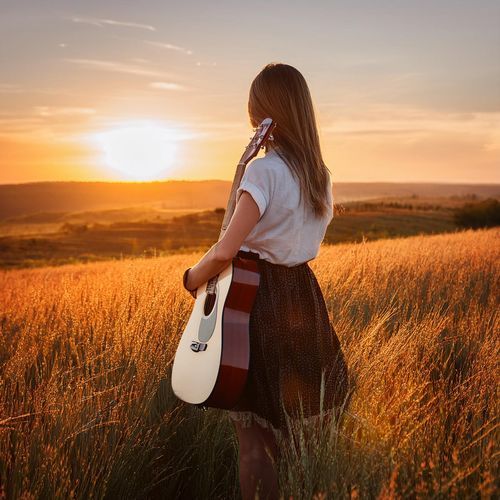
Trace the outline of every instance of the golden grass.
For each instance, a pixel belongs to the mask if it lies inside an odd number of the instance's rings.
[[[0,272],[0,498],[232,498],[238,495],[236,441],[225,411],[211,408],[206,413],[178,401],[170,390],[169,372],[176,345],[191,310],[192,298],[181,288],[182,271],[195,263],[202,253],[150,259],[141,259]],[[322,247],[317,259],[310,263],[319,281],[349,365],[354,397],[342,420],[307,439],[301,433],[295,446],[284,449],[280,470],[280,485],[284,498],[392,498],[493,497],[496,493],[494,479],[498,471],[498,368],[499,350],[498,322],[500,230],[492,229]]]

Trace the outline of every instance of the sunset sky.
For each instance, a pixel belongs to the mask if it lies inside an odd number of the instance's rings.
[[[248,89],[253,78],[267,62],[285,62],[299,68],[308,82],[315,102],[324,158],[336,181],[403,181],[500,183],[500,3],[496,0],[384,1],[241,1],[95,0],[0,0],[0,183],[59,180],[233,179],[235,166],[252,133],[247,114]]]

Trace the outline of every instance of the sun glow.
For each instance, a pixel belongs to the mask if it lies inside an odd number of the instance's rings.
[[[110,130],[98,133],[92,137],[102,153],[102,162],[107,166],[119,171],[123,177],[129,180],[143,181],[164,178],[176,158],[179,136],[176,130],[167,127],[157,122],[127,122]]]

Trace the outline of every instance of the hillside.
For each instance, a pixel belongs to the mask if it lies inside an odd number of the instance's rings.
[[[0,185],[0,220],[17,216],[34,214],[40,212],[61,212],[121,208],[147,204],[163,209],[211,209],[219,207],[226,207],[231,185],[231,181],[213,180],[197,181],[133,182],[43,182]],[[500,185],[412,183],[388,183],[384,182],[364,183],[333,183],[333,196],[336,203],[382,197],[405,197],[409,196],[428,197],[438,197],[461,196],[474,194],[479,197],[500,197]]]
[[[219,208],[203,211],[166,209],[144,206],[117,209],[75,212],[43,212],[15,217],[0,223],[0,268],[31,267],[122,258],[128,256],[150,257],[189,251],[206,250],[217,241],[225,209]],[[379,198],[368,201],[347,202],[335,205],[334,218],[328,227],[324,239],[324,243],[339,243],[424,234],[451,232],[460,229],[455,220],[455,214],[471,196],[464,198],[455,196],[447,198],[431,197]]]

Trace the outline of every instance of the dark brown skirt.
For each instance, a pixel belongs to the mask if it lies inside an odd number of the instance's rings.
[[[240,250],[238,256],[257,260],[261,276],[258,290],[250,318],[250,357],[248,378],[242,394],[236,405],[229,412],[230,419],[242,421],[246,428],[254,421],[279,433],[287,430],[286,413],[292,421],[316,416],[320,413],[322,378],[324,386],[322,410],[330,413],[345,405],[348,392],[348,369],[337,335],[330,321],[322,291],[312,270],[307,262],[291,267],[275,264],[260,258],[257,253]]]

